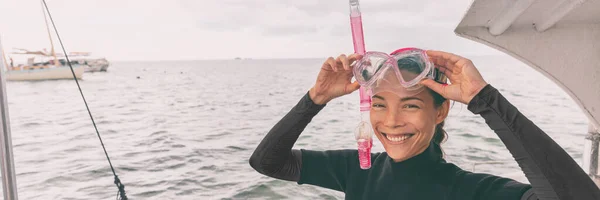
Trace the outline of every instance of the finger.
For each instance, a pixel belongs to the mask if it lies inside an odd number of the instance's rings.
[[[441,57],[430,57],[430,60],[435,64],[443,66],[446,65],[447,61],[447,60]]]
[[[438,64],[434,64],[434,67],[438,69],[438,71],[444,74],[445,75],[449,78],[452,78],[449,76],[453,76],[453,71],[452,71],[443,65]]]
[[[339,57],[337,58],[336,59],[336,67],[338,71],[347,71],[344,69],[343,62]]]
[[[448,60],[441,57],[430,57],[430,59],[434,64],[435,67],[445,72],[446,71],[448,71],[453,72],[452,68],[446,66],[451,66],[456,64],[452,63]]]
[[[438,55],[447,60],[445,66],[447,68],[454,73],[461,70],[463,66],[470,65],[474,65],[472,61],[469,59],[465,58],[461,56],[446,52],[439,51],[435,51],[431,50],[431,54],[434,58],[435,57],[437,53]]]
[[[344,71],[343,64],[340,58],[341,57],[338,57],[335,59],[335,63],[336,71]]]
[[[438,68],[438,72],[446,76],[448,82],[449,81],[456,81],[456,79],[458,74],[450,71],[446,68],[441,66],[437,66],[436,64],[436,68]]]
[[[348,79],[352,79],[354,76],[353,70],[346,70],[346,74]]]
[[[428,56],[433,57],[443,58],[447,60],[451,60],[452,62],[456,62],[461,59],[466,59],[462,57],[454,54],[442,51],[431,50],[427,50],[426,52]]]
[[[335,72],[337,72],[336,62],[334,58],[332,57],[330,57],[326,60],[328,61],[326,61],[332,71],[333,70]]]
[[[457,64],[449,60],[446,60],[446,63],[442,66],[447,69],[447,71],[455,72],[452,70],[456,67],[453,66],[457,66],[455,65]]]
[[[356,81],[354,81],[354,82],[346,86],[346,93],[348,94],[353,92],[359,89],[360,88],[360,84]]]
[[[358,54],[354,53],[356,54],[351,54],[348,58],[349,63],[351,63],[351,64],[358,60],[362,59],[363,57],[362,55]]]
[[[473,62],[469,59],[464,58],[466,59],[462,59],[458,61],[455,65],[457,66],[461,66],[462,67],[467,65],[471,65],[474,66]]]
[[[435,65],[437,69],[438,67],[439,72],[443,74],[446,74],[447,68],[436,65]]]
[[[331,70],[331,65],[330,67],[329,60],[332,58],[330,57],[326,59],[322,65],[322,69],[327,70]]]
[[[338,56],[337,60],[340,61],[344,70],[350,70],[350,68],[348,60],[346,55],[344,54],[340,54],[342,55]]]
[[[446,94],[445,85],[438,83],[433,80],[429,79],[425,79],[420,82],[423,86],[424,85],[432,90],[437,93],[443,96],[443,97],[447,98]]]
[[[437,58],[439,61],[437,62],[442,62],[442,59],[444,63],[440,63],[438,64],[444,65],[451,70],[457,66],[456,63],[462,60],[469,60],[465,58],[451,53],[441,51],[429,50],[425,52],[427,53],[427,55],[433,58]]]

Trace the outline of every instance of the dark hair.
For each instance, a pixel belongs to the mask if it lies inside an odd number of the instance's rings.
[[[448,136],[446,131],[443,128],[446,121],[442,121],[442,122],[436,125],[433,138],[432,137],[432,142],[434,146],[436,152],[443,158],[444,154],[441,147],[441,143],[445,142]],[[418,74],[422,72],[422,70],[419,63],[409,57],[403,58],[397,61],[399,69]],[[428,88],[426,88],[432,96],[434,104],[437,110],[447,99],[438,93]],[[441,74],[437,68],[434,69],[435,73],[435,81],[439,83],[446,83],[446,77],[442,72]]]
[[[444,157],[444,153],[442,148],[441,147],[441,143],[445,142],[448,136],[446,131],[443,129],[445,122],[445,120],[436,125],[433,138],[432,139],[433,144],[437,153],[439,153],[442,158]],[[438,93],[428,88],[427,89],[433,97],[434,103],[434,104],[438,109],[447,99],[442,96]]]

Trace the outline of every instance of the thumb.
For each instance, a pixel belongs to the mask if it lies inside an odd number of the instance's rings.
[[[346,86],[346,90],[348,94],[353,92],[359,89],[360,88],[360,84],[356,81],[354,81],[354,82]]]
[[[424,85],[432,90],[437,93],[445,97],[446,97],[445,91],[444,86],[445,88],[445,85],[438,83],[431,79],[426,79],[420,82],[423,86]]]

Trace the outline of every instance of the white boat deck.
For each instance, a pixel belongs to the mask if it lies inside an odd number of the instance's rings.
[[[476,0],[455,30],[457,35],[482,43],[506,53],[529,65],[553,81],[570,95],[594,125],[600,128],[600,0],[577,1],[555,0]]]
[[[583,168],[598,185],[600,185],[600,167],[599,163],[600,151],[600,32],[600,0],[475,0],[455,30],[457,35],[489,46],[505,53],[525,63],[550,79],[565,91],[578,105],[589,120],[590,127],[585,146],[584,153]]]

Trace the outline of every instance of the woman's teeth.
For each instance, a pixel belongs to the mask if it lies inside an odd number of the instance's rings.
[[[385,134],[385,137],[389,140],[393,142],[400,142],[405,140],[413,136],[413,134],[403,134],[398,136],[394,136]]]

